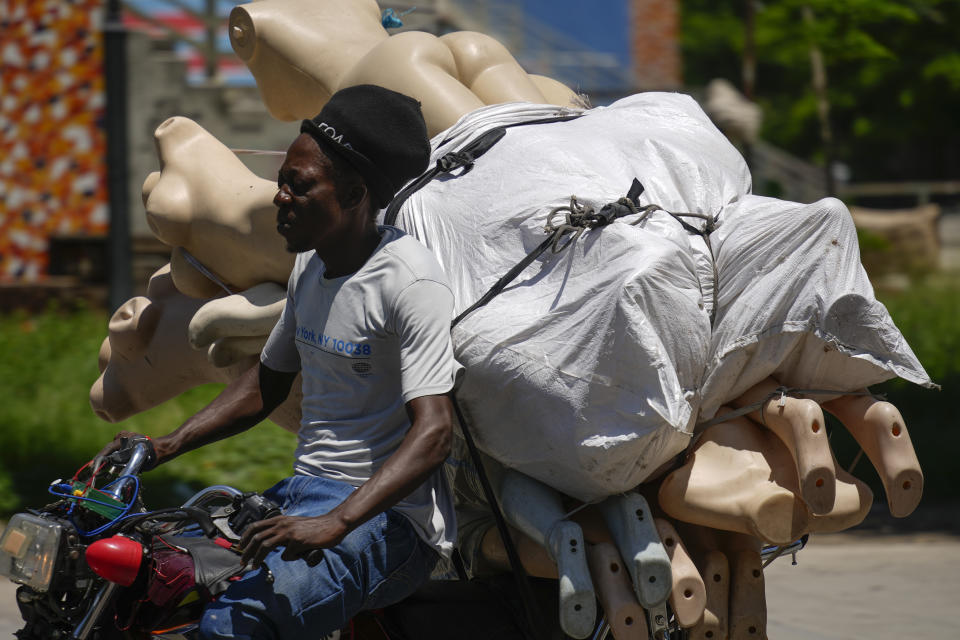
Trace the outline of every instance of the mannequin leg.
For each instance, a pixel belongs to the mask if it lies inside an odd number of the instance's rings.
[[[923,489],[923,475],[913,446],[901,415],[895,406],[887,402],[879,401],[869,396],[845,396],[823,404],[825,409],[836,416],[852,434],[878,472],[886,493],[890,513],[896,517],[905,517],[914,511],[921,498]]]
[[[753,420],[770,428],[786,445],[795,460],[800,487],[800,495],[814,514],[826,513],[832,509],[835,496],[835,470],[821,409],[813,400],[785,398],[781,407],[779,396],[765,400],[770,394],[775,392],[778,385],[771,377],[751,389],[733,402],[734,406],[740,407],[764,401],[762,408],[748,414]]]
[[[511,535],[516,546],[517,553],[524,568],[529,575],[536,577],[558,579],[556,564],[545,548],[521,532],[511,527]],[[511,571],[509,559],[502,539],[496,526],[491,526],[483,536],[480,547],[480,551],[485,561],[494,567],[504,571]]]
[[[811,515],[808,529],[809,533],[830,533],[842,531],[860,524],[868,513],[873,502],[873,495],[867,484],[838,467],[836,483],[836,496],[834,507],[829,513],[820,515]]]
[[[766,638],[766,628],[767,614],[765,596],[765,586],[760,553],[761,543],[758,539],[743,535],[730,533],[720,537],[721,547],[726,554],[730,565],[730,585],[728,611],[729,640],[761,640]]]
[[[587,546],[587,558],[593,580],[599,599],[611,628],[615,640],[647,640],[648,636],[644,612],[634,595],[627,572],[615,545],[608,543],[601,543]]]
[[[727,637],[728,623],[729,579],[729,566],[727,558],[722,552],[715,550],[702,552],[698,560],[697,565],[704,579],[706,591],[706,604],[702,620],[697,624],[689,629],[689,640],[722,640]]]
[[[263,344],[282,313],[286,300],[286,288],[267,281],[236,294],[211,300],[202,305],[191,319],[188,328],[188,338],[194,349],[203,349],[218,340],[228,338],[259,337]]]
[[[252,357],[259,358],[268,335],[261,336],[221,338],[213,342],[206,350],[208,359],[214,367],[227,367],[239,362],[245,361]]]
[[[670,594],[672,582],[670,560],[657,533],[652,513],[646,501],[640,494],[632,493],[612,496],[600,503],[599,507],[622,558],[624,558],[639,602],[644,607],[649,609],[664,603]]]
[[[547,103],[554,104],[560,106],[579,108],[589,108],[590,106],[586,96],[581,96],[565,85],[554,79],[544,76],[534,74],[530,74],[530,79],[538,89],[544,96]]]
[[[567,634],[576,638],[585,638],[590,634],[596,615],[596,599],[586,560],[586,547],[580,527],[570,520],[564,520],[565,512],[560,495],[557,491],[519,472],[509,470],[504,473],[500,488],[500,497],[505,518],[536,542],[545,547],[556,564],[559,577],[560,619],[561,626]]]
[[[615,544],[602,514],[596,505],[591,505],[574,512],[570,518],[580,526],[587,544],[609,543]]]
[[[671,562],[672,584],[669,602],[682,628],[690,628],[700,622],[704,614],[706,603],[706,589],[702,578],[682,541],[673,526],[664,518],[655,518],[654,522]]]
[[[743,416],[708,428],[701,436],[686,463],[668,475],[661,483],[658,495],[659,504],[665,513],[674,519],[707,527],[748,534],[776,544],[787,544],[806,532],[809,524],[809,513],[796,494],[798,490],[795,466],[788,450],[776,436]],[[720,407],[721,414],[730,410],[725,407]]]
[[[775,544],[787,544],[808,532],[837,532],[859,524],[865,517],[872,503],[872,493],[864,483],[841,469],[837,471],[834,487],[835,498],[832,510],[820,515],[811,514],[799,496],[792,457],[777,437],[745,418],[738,418],[709,428],[704,432],[686,464],[673,472],[661,483],[658,498],[660,506],[668,515],[681,521],[722,530],[747,534]]]

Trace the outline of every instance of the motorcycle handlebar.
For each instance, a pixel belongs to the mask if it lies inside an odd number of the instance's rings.
[[[129,459],[120,474],[121,476],[128,475],[138,475],[145,462],[149,460],[151,456],[155,457],[152,444],[148,441],[139,441],[134,444]]]
[[[122,501],[129,485],[137,482],[134,477],[140,474],[145,464],[153,462],[156,457],[152,443],[148,438],[134,440],[133,446],[126,449],[122,449],[110,454],[107,459],[120,464],[127,460],[119,475],[119,479],[108,491],[112,496]]]

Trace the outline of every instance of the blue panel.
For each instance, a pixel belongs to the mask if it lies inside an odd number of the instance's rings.
[[[558,31],[568,35],[585,47],[600,52],[611,53],[625,66],[630,65],[630,48],[629,25],[630,6],[628,0],[522,0],[519,3],[530,16]]]

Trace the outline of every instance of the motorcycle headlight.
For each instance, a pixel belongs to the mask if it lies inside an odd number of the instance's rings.
[[[62,530],[62,524],[28,514],[16,514],[10,520],[0,539],[0,573],[14,582],[26,585],[41,593],[49,588],[56,564]]]

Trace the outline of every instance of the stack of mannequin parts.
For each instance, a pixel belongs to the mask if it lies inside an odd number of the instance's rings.
[[[753,196],[748,169],[739,154],[686,95],[648,93],[606,107],[582,111],[569,88],[525,72],[502,46],[477,33],[388,35],[373,0],[266,0],[236,7],[231,18],[231,41],[255,75],[267,107],[282,120],[314,116],[334,89],[370,81],[410,94],[422,102],[436,160],[500,126],[577,114],[577,120],[514,127],[469,169],[442,175],[407,200],[395,223],[428,245],[449,274],[460,314],[543,240],[552,209],[577,203],[597,209],[624,196],[636,178],[646,188],[637,202],[664,208],[581,233],[565,250],[540,256],[501,294],[454,329],[457,356],[468,369],[458,396],[480,445],[491,457],[489,471],[528,572],[559,578],[560,619],[567,634],[585,638],[593,629],[596,594],[618,640],[646,637],[646,616],[668,601],[679,623],[697,638],[764,638],[765,616],[759,544],[855,526],[873,501],[868,488],[839,468],[826,442],[822,408],[843,421],[880,473],[892,514],[907,516],[920,500],[923,478],[899,411],[866,395],[831,398],[895,376],[926,385],[930,381],[871,289],[859,262],[855,230],[844,206],[833,198],[806,205]],[[172,264],[155,274],[146,296],[128,301],[112,319],[91,401],[101,418],[119,421],[205,381],[230,381],[254,361],[286,298],[283,286],[292,260],[274,226],[274,183],[249,173],[226,146],[186,118],[171,118],[156,131],[161,170],[146,179],[144,201],[151,230],[173,249]],[[499,534],[490,527],[481,490],[466,495],[456,483],[461,550],[471,567],[507,569]],[[295,393],[271,418],[293,432],[299,425],[299,396]],[[834,392],[826,395],[770,396],[779,385]],[[682,459],[695,426],[720,415]],[[697,230],[712,222],[706,239],[665,211],[702,215],[683,221]],[[472,468],[464,452],[459,452],[460,473]],[[722,417],[735,409],[747,410],[740,418]]]
[[[469,169],[432,181],[405,201],[395,222],[430,247],[449,274],[460,313],[480,298],[493,283],[542,242],[551,210],[576,200],[597,209],[624,196],[635,178],[645,186],[640,205],[657,204],[666,211],[624,216],[608,226],[587,231],[561,253],[546,252],[486,306],[467,316],[453,331],[458,358],[468,369],[458,395],[482,449],[493,457],[577,499],[592,500],[627,490],[642,482],[686,447],[695,423],[713,417],[720,405],[773,374],[785,385],[848,391],[897,376],[925,385],[930,381],[872,290],[859,262],[855,230],[844,206],[834,199],[804,205],[751,196],[749,172],[742,158],[687,95],[650,93],[633,96],[570,121],[514,127]],[[434,161],[495,127],[570,112],[545,105],[509,104],[477,110],[434,139]],[[709,242],[666,212],[705,214],[716,221]],[[703,220],[687,217],[688,224],[701,229]]]

